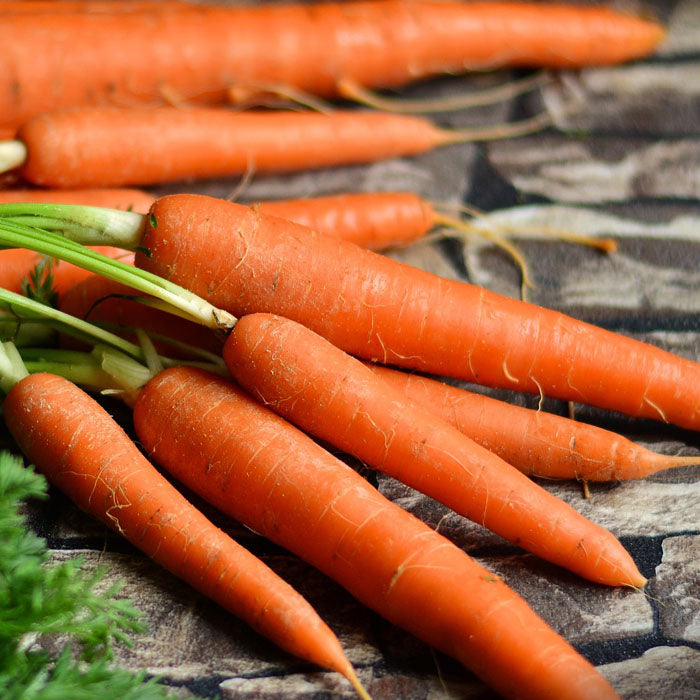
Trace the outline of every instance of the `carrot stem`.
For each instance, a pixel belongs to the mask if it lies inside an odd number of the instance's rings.
[[[5,342],[0,344],[0,388],[6,393],[19,381],[29,374],[14,344],[10,342]]]
[[[18,319],[23,318],[32,320],[43,319],[61,330],[82,339],[89,338],[94,342],[104,343],[138,360],[143,360],[143,352],[139,346],[97,326],[16,293],[0,288],[0,306],[12,312]]]
[[[66,261],[134,288],[162,300],[188,318],[210,328],[231,328],[237,319],[227,312],[222,311],[185,289],[157,276],[90,250],[75,242],[74,237],[83,239],[92,229],[75,227],[76,221],[69,219],[65,237],[18,222],[10,215],[0,221],[0,246],[25,248]],[[142,215],[106,209],[105,226],[109,227],[110,219],[121,220],[120,214],[145,219]],[[53,217],[56,227],[63,231],[64,221],[59,217]],[[34,204],[22,205],[32,210]],[[105,227],[105,236],[112,235]],[[7,205],[11,211],[17,205]],[[118,235],[116,230],[112,228],[113,235]]]
[[[18,140],[7,140],[5,141],[0,141],[0,172],[8,172],[24,164],[27,158],[27,148],[23,142]]]
[[[44,322],[73,337],[90,343],[108,347],[133,361],[151,363],[154,368],[159,364],[164,367],[179,365],[196,366],[218,374],[224,373],[222,359],[208,353],[202,356],[205,361],[201,362],[176,359],[158,355],[157,362],[150,350],[126,340],[105,329],[18,294],[0,288],[0,308],[10,309],[19,323],[26,319]]]
[[[25,217],[36,217],[33,221],[42,221],[41,225],[33,224],[36,228],[57,227],[63,230],[74,224],[72,240],[79,243],[89,242],[94,245],[107,244],[106,241],[113,241],[114,246],[131,250],[137,246],[142,236],[145,225],[145,216],[134,212],[94,206],[69,204],[57,204],[42,202],[21,203],[2,203],[0,217],[32,225]],[[95,243],[97,237],[103,237],[105,243]],[[82,232],[86,240],[79,238]]]

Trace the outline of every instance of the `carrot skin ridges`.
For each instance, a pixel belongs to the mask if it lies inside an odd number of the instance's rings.
[[[250,8],[228,8],[168,3],[137,3],[137,10],[125,11],[121,2],[113,14],[102,11],[105,3],[98,3],[96,12],[55,12],[42,24],[31,11],[4,14],[5,41],[3,54],[12,70],[0,88],[0,124],[15,126],[37,114],[74,105],[154,106],[172,101],[217,104],[227,101],[229,87],[275,84],[325,96],[337,95],[339,81],[345,79],[367,87],[390,87],[437,74],[514,65],[562,67],[617,63],[651,53],[664,35],[659,24],[606,9],[527,3],[404,2],[387,0],[379,5],[373,2],[326,3]]]
[[[336,111],[329,113],[282,111],[236,112],[212,109],[161,108],[79,108],[41,115],[25,123],[16,135],[28,148],[28,158],[20,173],[26,180],[37,185],[60,188],[111,187],[167,182],[187,178],[210,178],[249,172],[283,172],[334,165],[364,163],[399,156],[414,155],[446,143],[449,135],[424,118],[369,111]]]
[[[645,581],[627,552],[611,533],[586,519],[574,509],[450,425],[394,391],[364,365],[298,323],[269,314],[252,314],[239,319],[224,347],[224,359],[234,378],[252,395],[297,426],[424,493],[518,545],[595,582],[611,585],[643,586]]]
[[[134,421],[141,442],[167,470],[214,505],[309,562],[343,585],[364,604],[465,664],[506,697],[528,699],[563,698],[598,700],[618,697],[597,671],[544,623],[516,593],[440,535],[383,497],[355,472],[269,410],[255,403],[233,384],[197,370],[173,368],[161,373],[144,388],[135,404]],[[202,416],[196,405],[207,404],[207,430],[201,429]]]
[[[259,560],[217,528],[198,511],[145,459],[136,446],[104,409],[80,389],[61,377],[40,373],[29,376],[15,385],[6,398],[3,409],[5,421],[23,452],[56,487],[63,491],[81,508],[104,522],[161,565],[248,623],[291,653],[345,674],[351,670],[337,639],[303,598]]]
[[[544,411],[528,409],[432,379],[367,362],[369,368],[397,391],[439,416],[509,463],[531,476],[555,479],[579,479],[587,481],[605,481],[639,479],[669,468],[700,463],[700,457],[675,456],[656,453],[612,431]]]
[[[631,338],[616,334],[553,311],[505,297],[469,284],[448,280],[278,218],[268,217],[245,206],[196,195],[170,195],[155,202],[142,243],[153,255],[136,254],[136,264],[182,285],[237,316],[255,312],[269,312],[298,321],[349,353],[370,360],[488,385],[586,403],[640,417],[658,419],[692,429],[700,429],[700,365]]]
[[[321,197],[259,202],[251,205],[261,213],[286,219],[328,235],[334,236],[372,250],[382,250],[392,246],[407,244],[418,240],[436,225],[436,214],[429,202],[410,192],[368,192],[336,195]]]

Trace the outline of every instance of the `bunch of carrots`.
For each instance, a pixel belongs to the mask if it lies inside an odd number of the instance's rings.
[[[24,455],[72,499],[175,574],[293,654],[344,675],[362,698],[368,696],[334,634],[299,594],[198,512],[160,473],[85,390],[114,392],[133,407],[136,433],[149,458],[221,510],[296,554],[339,582],[365,605],[463,663],[506,698],[617,698],[604,678],[500,580],[446,539],[397,506],[310,437],[317,437],[428,495],[529,551],[602,585],[642,588],[646,581],[617,539],[541,488],[529,476],[599,480],[638,478],[695,460],[655,454],[608,431],[485,398],[386,365],[585,403],[695,429],[700,428],[700,365],[559,314],[406,266],[372,251],[417,240],[444,224],[483,234],[412,193],[352,195],[247,206],[187,193],[155,199],[141,190],[108,188],[241,173],[285,171],[413,154],[454,142],[515,136],[547,125],[546,114],[512,125],[456,132],[439,129],[429,119],[369,110],[327,110],[318,100],[343,98],[387,106],[373,91],[433,75],[504,66],[576,67],[632,60],[653,50],[664,34],[656,23],[606,10],[523,3],[471,3],[400,0],[242,9],[167,1],[31,1],[0,4],[7,39],[3,59],[16,70],[0,91],[5,141],[0,144],[0,168],[13,169],[28,183],[65,189],[2,191],[0,209],[0,293],[3,326],[14,328],[0,355],[4,418]],[[35,324],[59,331],[74,350],[21,346],[19,330]],[[320,111],[244,110],[231,106],[272,94],[323,107]],[[502,235],[490,237],[517,258],[526,278],[526,264]]]

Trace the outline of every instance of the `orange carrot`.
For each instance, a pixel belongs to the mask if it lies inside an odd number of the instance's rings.
[[[181,367],[163,371],[143,388],[134,407],[134,423],[142,445],[159,463],[211,503],[323,571],[384,617],[461,661],[505,697],[526,699],[561,698],[598,700],[617,697],[605,680],[501,581],[432,529],[384,498],[359,475],[269,410],[253,402],[232,384],[201,371]]]
[[[437,205],[411,192],[364,192],[296,199],[260,201],[250,205],[265,214],[287,219],[325,234],[344,239],[371,250],[380,251],[395,246],[402,246],[417,241],[438,227],[446,227],[454,237],[482,236],[507,250],[521,267],[525,267],[519,253],[505,241],[501,233],[518,233],[519,229],[498,227],[494,230],[474,226],[470,223],[445,212],[449,205]],[[549,231],[545,230],[539,231],[552,238],[597,248],[612,253],[616,248],[616,242],[609,238],[597,238],[566,231]],[[472,212],[476,216],[480,216],[480,212]]]
[[[234,203],[196,195],[173,195],[158,199],[145,219],[145,231],[137,243],[149,250],[150,256],[137,251],[135,264],[178,283],[237,316],[258,311],[268,311],[301,322],[347,352],[368,359],[484,384],[582,402],[640,417],[656,418],[692,429],[700,429],[700,365],[647,344],[596,327],[551,310],[501,296],[470,284],[447,280],[347,243]]]
[[[107,412],[75,385],[58,376],[40,373],[24,377],[9,391],[3,407],[5,421],[23,452],[47,477],[52,483],[72,498],[76,504],[121,534],[150,557],[293,654],[343,674],[359,689],[359,683],[336,637],[305,600],[266,566],[212,524],[160,475]]]
[[[90,206],[104,207],[142,212],[147,212],[156,197],[141,190],[135,189],[93,189],[73,190],[51,189],[8,189],[0,191],[0,203],[17,202],[36,202],[82,204]]]
[[[501,2],[449,2],[389,0],[385,2],[355,2],[238,8],[167,3],[136,3],[136,10],[124,10],[121,2],[114,13],[103,12],[104,3],[97,3],[98,11],[53,12],[50,32],[31,10],[3,15],[5,61],[10,67],[0,91],[0,126],[16,127],[36,114],[75,105],[156,105],[175,100],[215,104],[227,101],[229,87],[275,84],[323,96],[335,96],[344,83],[372,87],[390,87],[437,74],[514,65],[562,67],[617,63],[651,53],[664,35],[658,23],[603,8],[586,8],[552,4]],[[46,2],[41,2],[37,12],[45,12]]]
[[[429,496],[523,548],[591,580],[609,585],[643,586],[645,581],[627,552],[612,534],[590,522],[569,506],[444,421],[397,393],[365,366],[298,323],[269,314],[251,314],[238,320],[224,347],[224,360],[236,381],[267,406],[301,428]]]
[[[264,214],[286,219],[328,235],[336,236],[372,250],[383,250],[389,247],[413,242],[422,237],[440,223],[438,214],[431,203],[411,192],[373,192],[369,193],[352,193],[322,197],[256,202],[250,205]]]
[[[368,363],[368,367],[398,392],[439,416],[479,443],[528,475],[551,479],[579,479],[589,481],[606,481],[644,478],[667,468],[700,464],[700,456],[675,456],[656,453],[614,432],[544,411],[528,409],[432,379]]]
[[[22,283],[42,259],[42,256],[30,250],[16,248],[0,250],[0,287],[15,292],[20,292]],[[53,287],[59,295],[92,274],[77,266],[56,259],[49,272],[53,277]],[[109,246],[92,246],[92,249],[105,255],[125,261],[133,260],[133,255],[125,250]]]
[[[21,154],[10,164],[22,165],[20,173],[28,181],[37,185],[62,188],[103,187],[157,183],[189,178],[207,178],[248,172],[280,172],[345,164],[369,162],[393,157],[415,155],[437,147],[468,140],[482,140],[533,132],[548,124],[548,118],[542,115],[523,122],[464,131],[443,130],[425,118],[369,111],[337,111],[329,113],[282,111],[237,112],[213,109],[160,108],[79,108],[41,115],[25,123],[18,131],[17,140],[9,142]]]

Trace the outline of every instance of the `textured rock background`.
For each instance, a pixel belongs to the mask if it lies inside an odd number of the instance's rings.
[[[700,361],[700,4],[692,0],[605,3],[634,9],[651,7],[667,24],[670,36],[656,56],[632,65],[566,74],[558,85],[499,106],[441,116],[441,123],[458,127],[521,118],[546,107],[557,125],[537,135],[512,141],[454,146],[417,158],[279,177],[254,177],[241,196],[248,200],[360,190],[412,190],[433,200],[470,203],[490,212],[499,224],[529,227],[517,240],[530,264],[536,286],[529,292],[532,300]],[[700,467],[660,475],[637,483],[597,485],[585,501],[579,483],[543,484],[589,517],[612,530],[626,544],[650,582],[646,593],[596,587],[543,563],[386,477],[370,476],[385,494],[435,527],[502,576],[529,601],[534,608],[600,668],[625,698],[700,698]],[[143,558],[128,545],[79,512],[58,493],[46,505],[29,507],[34,526],[61,558],[85,553],[91,564],[106,564],[112,577],[127,580],[124,592],[145,611],[151,631],[119,660],[162,676],[178,696],[305,699],[353,697],[344,680],[292,659]],[[493,694],[463,668],[364,609],[333,582],[203,505],[213,519],[244,542],[308,596],[338,635],[375,699],[492,698]],[[466,242],[444,241],[397,252],[395,257],[448,277],[467,280],[514,297],[519,294],[520,276],[508,258],[485,241],[473,239]],[[700,454],[699,435],[577,405],[578,418],[611,428],[664,453]],[[549,226],[617,239],[620,251],[611,255],[547,239],[540,233]],[[507,80],[514,73],[435,80],[403,91],[408,95],[452,93]],[[237,188],[237,179],[163,186],[157,192],[192,191],[227,196]],[[127,428],[130,416],[120,405],[105,404]],[[535,407],[535,398],[499,393],[519,403]],[[565,405],[547,399],[545,409],[565,413]],[[577,99],[575,110],[562,109],[574,94]]]

